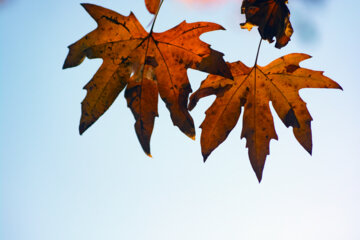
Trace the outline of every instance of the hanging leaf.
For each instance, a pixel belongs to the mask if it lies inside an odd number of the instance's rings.
[[[82,4],[87,12],[96,20],[98,27],[78,41],[69,46],[69,53],[65,61],[63,68],[79,66],[85,57],[91,58],[102,58],[103,62],[100,68],[88,84],[84,87],[88,92],[82,104],[82,113],[79,130],[81,134],[91,126],[110,106],[122,90],[126,87],[125,96],[136,120],[135,127],[138,138],[145,153],[150,155],[150,139],[157,114],[158,93],[170,111],[172,122],[183,132],[191,138],[195,137],[194,122],[187,109],[188,95],[192,90],[187,75],[187,69],[191,68],[226,77],[232,78],[231,74],[223,59],[223,54],[211,49],[208,44],[201,41],[198,37],[203,33],[223,29],[220,25],[207,22],[186,23],[185,21],[173,28],[162,33],[147,33],[132,13],[127,17],[105,8],[90,4]]]
[[[293,29],[289,20],[290,12],[287,6],[287,0],[243,0],[241,11],[242,14],[245,14],[246,18],[246,22],[241,24],[241,28],[251,30],[253,26],[258,26],[258,30],[263,40],[267,40],[271,43],[274,37],[276,38],[276,42],[275,47],[280,48],[284,47],[289,42],[291,37],[293,33]]]
[[[329,78],[324,76],[323,72],[306,69],[299,66],[300,62],[311,57],[305,54],[290,54],[275,60],[265,67],[256,66],[252,68],[247,67],[241,61],[228,64],[234,77],[234,81],[210,74],[202,83],[199,89],[190,97],[189,110],[194,108],[199,99],[216,93],[216,100],[206,112],[206,117],[202,124],[201,145],[204,162],[212,151],[224,141],[237,123],[241,112],[241,108],[244,107],[243,126],[241,138],[246,138],[250,161],[259,181],[261,180],[266,157],[269,153],[269,144],[271,139],[278,139],[269,105],[270,100],[274,108],[285,125],[293,127],[293,133],[300,144],[311,154],[312,148],[311,123],[312,119],[306,107],[306,103],[301,99],[298,92],[303,88],[332,88],[341,89],[340,85]]]

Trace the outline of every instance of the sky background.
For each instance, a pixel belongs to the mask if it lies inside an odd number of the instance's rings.
[[[279,141],[272,141],[261,185],[257,180],[249,161],[244,139],[240,141],[241,121],[235,128],[224,143],[214,151],[205,164],[202,161],[199,138],[202,129],[197,128],[197,138],[195,142],[188,138],[172,125],[168,112],[163,102],[159,100],[159,111],[151,141],[153,159],[143,153],[133,128],[134,120],[122,93],[108,111],[81,137],[77,132],[81,112],[80,104],[87,92],[81,88],[92,78],[102,60],[85,60],[79,67],[61,70],[68,51],[67,46],[76,41],[95,28],[96,24],[80,5],[81,1],[73,0],[52,1],[28,0],[2,0],[0,6],[0,239],[5,240],[145,240],[243,240],[320,240],[360,240],[360,158],[359,121],[360,85],[358,76],[360,45],[359,19],[360,1],[309,1],[290,0],[291,20],[295,31],[291,42],[281,50],[275,49],[273,44],[263,44],[258,61],[259,65],[264,65],[285,54],[299,52],[310,54],[314,58],[304,61],[301,66],[322,71],[341,85],[344,90],[312,89],[301,90],[301,95],[314,119],[312,126],[314,149],[311,157],[295,140],[291,129],[287,129],[275,114],[274,119]],[[159,32],[167,30],[185,19],[189,22],[208,21],[219,23],[228,30],[202,34],[201,39],[211,44],[213,48],[224,53],[227,61],[241,60],[248,65],[253,64],[259,39],[258,30],[246,31],[238,27],[245,20],[240,14],[240,1],[224,1],[213,3],[186,3],[179,0],[165,0],[154,29]],[[126,16],[132,10],[145,27],[152,19],[142,0],[98,0],[88,1],[114,10]],[[215,98],[211,97],[201,100],[191,113],[197,127],[202,123],[205,111]],[[207,74],[190,69],[188,74],[194,91]]]

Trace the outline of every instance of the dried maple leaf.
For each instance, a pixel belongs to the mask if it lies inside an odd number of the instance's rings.
[[[190,97],[189,110],[194,108],[199,99],[216,93],[216,100],[206,112],[206,117],[202,124],[201,144],[204,161],[209,156],[211,152],[225,140],[238,121],[241,111],[241,107],[244,107],[242,138],[246,137],[249,156],[253,168],[259,180],[261,180],[266,157],[269,153],[269,144],[271,139],[277,139],[269,104],[270,100],[278,115],[287,127],[292,126],[294,135],[300,144],[311,154],[312,150],[311,123],[312,119],[306,107],[306,103],[300,98],[298,91],[303,88],[341,88],[338,84],[329,78],[324,76],[323,72],[306,69],[299,66],[300,62],[311,57],[305,54],[289,54],[274,61],[264,67],[257,66],[250,68],[240,62],[228,63],[234,77],[234,81],[210,74],[202,83],[199,89]]]
[[[220,25],[205,22],[189,23],[183,22],[177,26],[163,33],[147,33],[132,13],[127,17],[105,8],[90,4],[82,4],[87,12],[96,20],[98,27],[75,43],[69,46],[69,53],[62,68],[74,67],[79,65],[85,57],[91,58],[103,58],[103,63],[92,79],[85,87],[87,94],[82,103],[82,113],[79,130],[81,134],[95,122],[110,106],[122,90],[127,86],[125,96],[136,120],[135,129],[143,150],[150,156],[150,140],[155,118],[158,114],[157,110],[158,92],[170,112],[173,123],[183,132],[190,137],[194,137],[195,133],[193,121],[187,109],[188,95],[192,92],[187,75],[187,67],[232,78],[230,71],[222,58],[223,54],[213,50],[205,43],[200,40],[199,36],[203,33],[215,30],[223,29]]]
[[[153,14],[156,14],[159,8],[160,4],[160,0],[145,0],[145,4],[148,11]]]
[[[276,42],[275,47],[280,48],[284,47],[290,40],[290,38],[293,33],[293,29],[289,20],[290,12],[287,6],[287,0],[243,0],[241,11],[242,14],[245,14],[246,18],[246,22],[241,24],[241,28],[245,28],[251,30],[253,26],[259,26],[258,30],[263,40],[267,40],[271,43],[276,36]]]

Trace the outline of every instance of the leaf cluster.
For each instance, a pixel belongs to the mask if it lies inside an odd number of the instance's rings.
[[[308,152],[312,153],[311,126],[312,118],[298,92],[302,88],[341,88],[338,84],[318,71],[309,70],[299,66],[300,62],[310,57],[305,54],[290,54],[275,60],[265,67],[260,67],[255,63],[253,67],[247,67],[240,61],[231,63],[225,62],[221,52],[211,49],[209,45],[199,39],[201,34],[216,30],[225,30],[222,26],[209,22],[182,23],[162,33],[154,33],[153,29],[158,13],[163,1],[157,0],[144,0],[148,11],[155,16],[150,31],[145,30],[132,12],[129,16],[124,16],[111,10],[92,4],[81,4],[98,24],[97,28],[69,47],[69,53],[62,68],[76,67],[86,58],[103,58],[103,64],[86,86],[87,94],[82,103],[82,112],[79,129],[81,134],[102,116],[112,104],[121,91],[125,89],[125,97],[135,119],[135,130],[140,143],[145,153],[151,157],[150,142],[155,120],[158,115],[158,95],[162,99],[170,113],[173,124],[189,137],[195,138],[194,122],[189,112],[201,98],[214,94],[217,98],[207,111],[205,119],[202,124],[201,145],[204,162],[212,151],[223,142],[239,120],[241,110],[244,108],[242,138],[246,138],[250,161],[260,182],[266,158],[269,153],[269,144],[271,139],[277,139],[269,103],[271,102],[280,118],[287,127],[292,127],[295,137]],[[272,42],[276,39],[275,47],[281,48],[289,43],[293,30],[290,21],[290,12],[284,0],[243,0],[241,11],[246,17],[246,22],[240,26],[250,30],[253,26],[257,26],[262,39]],[[187,76],[188,68],[210,73],[196,92],[191,95],[189,105],[188,100],[192,89]]]

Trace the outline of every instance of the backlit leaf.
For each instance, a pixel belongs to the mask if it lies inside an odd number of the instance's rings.
[[[88,92],[82,104],[82,113],[79,130],[81,134],[93,124],[110,106],[122,90],[126,87],[125,95],[129,107],[132,111],[136,120],[135,127],[138,138],[145,153],[150,155],[150,141],[155,119],[157,115],[158,93],[170,111],[172,122],[183,132],[190,137],[194,137],[195,133],[193,120],[187,109],[188,95],[192,90],[187,75],[187,69],[191,68],[231,78],[231,73],[223,59],[223,54],[212,49],[199,39],[200,35],[206,32],[223,29],[220,25],[207,22],[186,23],[185,21],[170,30],[160,33],[146,32],[132,12],[129,16],[124,16],[105,8],[90,4],[82,4],[87,12],[96,20],[98,27],[78,41],[69,46],[69,53],[62,68],[74,67],[79,65],[85,57],[91,58],[103,58],[103,63],[90,82],[84,87]]]
[[[234,81],[210,74],[202,83],[199,89],[190,97],[189,110],[194,108],[199,99],[216,93],[216,100],[206,112],[206,117],[202,124],[201,144],[204,161],[210,155],[213,150],[225,140],[238,121],[242,107],[244,108],[242,133],[240,138],[246,138],[250,162],[260,182],[266,158],[269,153],[270,139],[278,139],[275,129],[269,104],[270,100],[276,112],[286,126],[293,128],[293,133],[300,144],[311,154],[312,150],[311,117],[307,109],[306,104],[300,97],[298,91],[303,88],[342,88],[335,82],[322,74],[324,73],[299,67],[300,62],[311,57],[305,54],[289,54],[274,61],[264,67],[256,66],[252,68],[247,67],[241,61],[228,64],[234,77]]]

